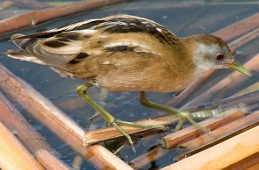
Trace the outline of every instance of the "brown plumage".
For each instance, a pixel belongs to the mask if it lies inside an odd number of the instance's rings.
[[[11,37],[12,41],[19,47],[19,50],[8,50],[7,55],[11,57],[40,64],[47,65],[51,67],[62,75],[67,77],[84,79],[89,83],[78,87],[77,90],[79,96],[87,102],[103,116],[106,122],[113,126],[128,139],[131,146],[134,146],[130,136],[119,125],[123,125],[146,128],[153,128],[165,130],[165,126],[142,125],[138,125],[131,123],[117,120],[99,105],[86,93],[87,89],[91,87],[91,84],[111,90],[124,91],[140,91],[140,102],[146,106],[180,116],[180,118],[189,121],[200,129],[205,130],[194,122],[188,113],[151,102],[147,100],[144,91],[169,92],[182,90],[197,77],[208,70],[229,67],[248,75],[251,75],[246,69],[235,60],[226,43],[219,38],[212,35],[206,34],[195,35],[183,38],[178,38],[166,28],[152,21],[138,17],[126,15],[118,15],[99,19],[89,20],[50,30],[45,32],[28,35],[16,34]],[[88,144],[87,139],[84,139],[84,143]]]
[[[234,58],[225,42],[219,38],[212,35],[204,34],[191,36],[184,38],[178,38],[166,28],[150,20],[138,17],[126,15],[117,15],[100,19],[90,20],[80,22],[48,31],[25,36],[21,34],[17,34],[11,37],[12,41],[21,49],[17,50],[11,50],[6,53],[11,57],[50,66],[64,76],[74,78],[82,78],[94,85],[102,87],[110,90],[125,91],[150,91],[163,92],[180,91],[198,76],[209,69],[226,67],[226,64],[234,61]],[[221,53],[225,58],[221,61],[217,61],[216,56]]]

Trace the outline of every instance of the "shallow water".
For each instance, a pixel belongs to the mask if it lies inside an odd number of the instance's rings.
[[[258,12],[258,5],[252,4],[235,4],[234,1],[227,1],[233,4],[224,4],[225,1],[182,1],[166,0],[154,1],[143,0],[141,1],[135,1],[113,5],[58,19],[32,27],[17,31],[24,34],[47,30],[59,26],[86,19],[103,17],[119,13],[135,15],[147,18],[155,21],[167,27],[178,36],[186,36],[201,33],[211,33]],[[90,126],[89,120],[96,112],[91,108],[78,97],[75,91],[76,87],[84,83],[82,80],[73,80],[61,77],[50,68],[31,63],[16,60],[8,58],[4,53],[9,49],[16,48],[13,44],[5,38],[12,34],[1,36],[0,62],[13,72],[16,75],[27,82],[49,99],[79,124],[86,129]],[[138,103],[138,92],[109,92],[103,103],[101,100],[102,96],[99,89],[94,87],[88,93],[101,104],[117,118],[129,121],[137,120],[163,114],[144,107]],[[61,159],[71,166],[74,158],[77,153],[71,149],[68,145],[63,142],[44,126],[28,114],[18,105],[14,102],[18,108],[38,131],[44,136],[49,144],[56,150],[62,154]],[[119,156],[128,162],[136,157],[145,153],[158,144],[158,140],[153,140],[146,142],[147,139],[139,139],[135,145],[137,152],[136,154],[132,152],[130,147],[125,147],[120,151]],[[237,49],[238,53],[237,59],[243,63],[255,54],[259,52],[259,37]],[[156,161],[141,168],[144,169],[157,169],[163,167],[172,163],[173,157],[184,151],[179,149],[173,149]],[[232,72],[231,70],[221,70],[208,81],[197,91],[188,100],[198,95],[216,83],[220,79]],[[171,99],[175,94],[171,93],[163,94],[159,93],[147,93],[150,99],[159,103],[165,103]],[[96,169],[88,162],[84,161],[80,169]],[[104,125],[102,119],[98,118],[93,123],[98,129]],[[246,86],[258,80],[258,76],[255,76],[242,86]],[[230,95],[244,87],[239,87],[239,89],[234,89],[228,93]],[[167,133],[159,134],[155,138],[165,135]],[[71,105],[66,103],[73,101]]]

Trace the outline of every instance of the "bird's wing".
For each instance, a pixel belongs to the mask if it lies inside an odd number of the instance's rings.
[[[66,76],[73,77],[71,73],[71,66],[78,64],[91,56],[106,56],[110,53],[124,53],[125,51],[129,51],[137,53],[144,53],[159,54],[159,51],[154,50],[155,44],[150,41],[152,39],[159,42],[163,45],[173,45],[178,42],[176,36],[164,27],[152,21],[142,18],[126,15],[117,15],[100,19],[95,19],[83,21],[68,25],[63,27],[57,28],[44,32],[28,35],[16,34],[11,37],[11,39],[19,48],[19,50],[11,50],[7,52],[7,55],[22,60],[28,61],[50,66],[57,70],[62,74]]]

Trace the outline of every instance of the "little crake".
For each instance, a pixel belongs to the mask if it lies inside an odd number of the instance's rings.
[[[144,91],[165,92],[174,92],[182,90],[195,79],[205,72],[211,69],[231,68],[247,75],[251,75],[249,71],[236,61],[227,44],[221,39],[215,36],[208,34],[201,34],[180,38],[175,35],[162,25],[147,19],[134,16],[124,15],[117,15],[104,18],[83,21],[47,31],[29,35],[15,34],[10,39],[20,48],[17,50],[10,50],[6,53],[10,57],[49,66],[62,75],[71,78],[80,78],[85,80],[90,83],[77,88],[79,95],[100,113],[104,117],[107,122],[113,126],[127,137],[132,146],[131,137],[118,126],[121,125],[138,126],[146,128],[153,128],[164,129],[164,126],[139,125],[117,120],[102,108],[87,95],[86,90],[93,85],[110,90],[121,91],[141,91],[141,101],[144,105],[178,115],[182,118],[186,118],[182,111],[153,103],[146,99]]]

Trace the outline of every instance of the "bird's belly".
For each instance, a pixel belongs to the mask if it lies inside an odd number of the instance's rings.
[[[109,60],[106,58],[99,58],[97,64],[94,64],[98,66],[95,72],[95,75],[93,79],[90,79],[90,83],[100,87],[115,91],[142,91],[165,92],[174,92],[179,91],[183,89],[194,79],[191,73],[186,74],[185,70],[169,61],[157,56],[155,57],[147,55],[135,56],[128,57],[112,55],[113,56],[109,56]],[[89,83],[89,79],[85,78],[87,79]]]
[[[143,91],[164,92],[175,92],[180,91],[186,87],[190,82],[190,81],[186,79],[182,79],[181,81],[175,78],[169,78],[165,76],[161,75],[153,74],[149,74],[142,72],[140,73],[128,73],[114,74],[98,75],[95,79],[94,81],[89,80],[91,81],[89,82],[95,85],[109,90],[118,91]]]

